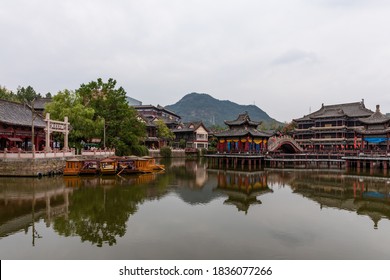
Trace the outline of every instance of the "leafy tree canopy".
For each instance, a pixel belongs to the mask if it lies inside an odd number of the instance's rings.
[[[17,101],[16,95],[13,92],[9,90],[5,87],[0,85],[0,99],[4,99],[10,101]]]
[[[34,100],[39,97],[41,97],[41,95],[34,90],[33,87],[29,86],[25,87],[20,87],[20,85],[17,89],[16,97],[20,102],[25,103],[23,102],[30,103]]]
[[[158,136],[163,139],[166,140],[172,140],[175,138],[175,134],[170,130],[164,122],[163,120],[159,119],[156,122]]]
[[[69,135],[69,139],[71,146],[78,146],[81,141],[88,142],[89,138],[97,137],[102,129],[102,122],[96,121],[94,117],[95,113],[94,109],[86,107],[81,103],[81,100],[76,93],[68,90],[64,90],[55,95],[52,102],[46,105],[45,111],[51,114],[51,119],[62,120],[67,116],[72,128]]]

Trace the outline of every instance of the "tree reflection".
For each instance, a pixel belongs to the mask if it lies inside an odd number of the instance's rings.
[[[60,217],[55,220],[54,225],[54,229],[60,234],[66,236],[79,236],[83,242],[88,241],[101,248],[104,244],[111,246],[116,244],[118,237],[123,237],[126,232],[126,224],[130,216],[136,213],[139,205],[148,199],[153,199],[161,196],[166,193],[166,181],[161,181],[151,185],[149,181],[155,178],[146,179],[140,175],[127,178],[112,178],[111,180],[106,178],[95,181],[95,185],[91,187],[91,181],[85,181],[89,185],[84,187],[81,181],[81,187],[73,192],[73,194],[69,199],[69,212],[67,217]]]

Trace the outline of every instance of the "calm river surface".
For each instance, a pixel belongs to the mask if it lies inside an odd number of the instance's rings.
[[[267,170],[256,172],[208,170],[205,162],[180,160],[167,163],[166,173],[131,176],[67,178],[61,176],[40,179],[24,178],[0,178],[0,259],[276,259],[390,259],[390,178],[381,176],[364,176],[345,173],[341,171],[319,171]]]

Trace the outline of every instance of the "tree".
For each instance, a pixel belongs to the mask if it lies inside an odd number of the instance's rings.
[[[42,97],[41,96],[38,92],[38,95],[35,90],[30,86],[25,87],[27,88],[21,87],[19,86],[17,89],[16,97],[20,102],[25,103],[31,104],[33,100],[34,100],[38,97]]]
[[[46,105],[45,112],[51,113],[50,114],[51,119],[59,120],[63,120],[65,116],[67,116],[71,126],[71,130],[69,136],[69,144],[74,147],[81,148],[81,141],[87,142],[91,138],[99,136],[103,128],[103,124],[102,120],[96,119],[94,109],[86,107],[81,103],[81,98],[74,92],[67,90],[63,90],[55,95],[52,102]]]
[[[138,120],[136,110],[128,105],[126,99],[126,92],[122,87],[116,88],[116,81],[110,78],[107,82],[103,82],[100,78],[95,81],[93,81],[87,84],[83,84],[75,91],[80,98],[82,106],[93,109],[95,113],[93,118],[96,120],[104,121],[105,125],[105,133],[107,146],[115,147],[118,155],[128,155],[139,151],[140,142],[146,135],[146,126]]]
[[[0,86],[0,99],[4,99],[10,101],[17,101],[16,95],[11,91],[6,88],[7,87]]]
[[[159,119],[156,121],[157,131],[158,137],[162,139],[164,143],[164,144],[168,141],[175,139],[175,135],[167,126],[164,122],[163,120]]]

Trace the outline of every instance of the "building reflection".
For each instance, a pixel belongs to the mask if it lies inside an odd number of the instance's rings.
[[[29,178],[0,178],[0,238],[8,236],[18,232],[23,231],[27,234],[31,229],[32,245],[35,246],[36,238],[40,238],[43,236],[35,229],[35,223],[43,219],[48,228],[56,218],[62,216],[67,217],[69,210],[69,196],[72,194],[73,190],[65,187],[61,179],[63,179],[58,177],[54,178],[33,179]]]
[[[355,212],[359,215],[368,216],[373,222],[374,229],[378,229],[378,224],[381,219],[385,219],[390,220],[390,182],[387,178],[354,176],[348,175],[341,173],[326,174],[320,173],[305,173],[303,174],[297,173],[294,179],[290,184],[294,193],[299,194],[318,203],[321,209],[325,207],[338,209]]]
[[[264,172],[245,172],[223,171],[216,171],[217,179],[217,186],[215,190],[229,197],[224,201],[224,204],[229,205],[234,205],[239,211],[243,211],[247,214],[250,206],[263,203],[257,197],[264,194],[273,192],[273,190],[268,187],[267,180],[267,174]]]

